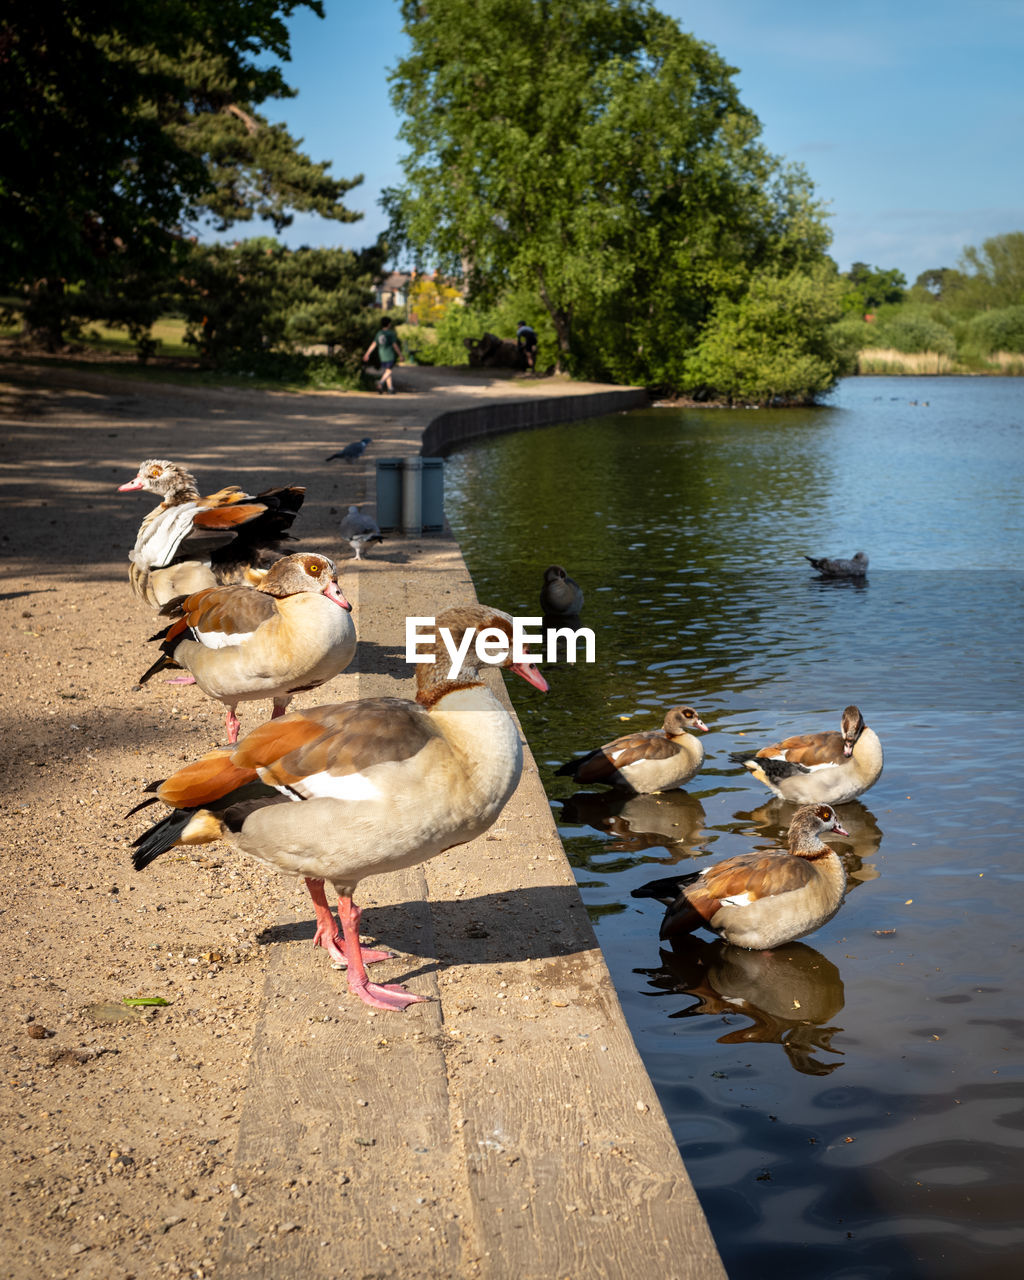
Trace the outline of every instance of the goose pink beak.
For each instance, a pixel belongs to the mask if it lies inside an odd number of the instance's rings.
[[[547,692],[550,687],[535,665],[531,663],[513,663],[510,669],[542,692]]]
[[[339,585],[332,580],[322,593],[330,600],[338,605],[347,611],[352,612],[352,607],[341,591]]]
[[[144,482],[140,477],[136,477],[134,480],[118,486],[117,492],[127,492],[142,489]]]

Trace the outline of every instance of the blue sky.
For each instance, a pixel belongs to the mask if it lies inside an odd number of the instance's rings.
[[[694,0],[660,0],[658,6],[739,69],[736,79],[742,101],[759,116],[768,149],[805,167],[831,215],[832,252],[842,271],[858,260],[903,271],[910,283],[927,267],[956,266],[964,246],[1024,225],[1024,0]],[[399,124],[390,106],[387,77],[406,47],[395,0],[326,0],[323,22],[304,9],[291,22],[293,57],[284,74],[300,96],[271,106],[266,114],[285,121],[313,160],[330,160],[336,177],[365,176],[346,203],[365,215],[361,222],[344,225],[301,215],[281,238],[289,244],[364,246],[387,225],[377,203],[381,188],[401,182]],[[242,223],[232,235],[253,235],[259,229]]]

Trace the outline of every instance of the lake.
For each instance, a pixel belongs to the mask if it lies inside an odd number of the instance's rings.
[[[731,1278],[1017,1277],[1024,1245],[1024,1009],[1022,1005],[1022,689],[1024,685],[1024,380],[1007,378],[864,378],[844,380],[825,406],[802,410],[650,409],[479,442],[448,459],[445,504],[482,600],[519,615],[535,615],[545,567],[562,564],[586,591],[581,623],[595,630],[597,662],[547,667],[549,695],[512,692],[630,1026],[665,1109]],[[840,912],[817,932],[774,952],[743,952],[702,933],[673,951],[658,943],[663,907],[629,892],[649,880],[783,842],[792,807],[777,802],[727,754],[799,732],[836,728],[846,704],[856,703],[884,743],[885,771],[870,792],[838,810],[850,838],[832,842],[847,862],[851,884]],[[659,727],[666,708],[690,703],[707,723],[705,767],[682,791],[635,798],[554,776],[557,765],[624,732]],[[862,548],[871,558],[866,582],[818,581],[803,555],[849,556]]]

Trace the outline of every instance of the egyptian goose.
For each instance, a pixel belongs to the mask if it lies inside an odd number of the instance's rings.
[[[201,498],[194,476],[183,466],[166,460],[150,459],[142,463],[134,479],[118,487],[118,492],[146,491],[158,495],[162,502],[144,518],[130,557],[129,579],[135,594],[157,608],[176,597],[221,584],[246,580],[246,570],[270,566],[280,553],[278,549],[301,506],[305,491],[302,486],[282,486],[251,495],[235,485]]]
[[[792,736],[778,743],[756,750],[732,752],[729,758],[736,763],[742,763],[754,777],[780,798],[800,804],[817,803],[840,804],[855,798],[873,785],[882,773],[883,757],[881,744],[875,732],[866,726],[858,708],[852,705],[843,710],[841,731],[828,731]]]
[[[348,989],[373,1008],[398,1010],[421,999],[398,986],[369,984],[364,964],[387,953],[363,953],[359,941],[360,910],[351,899],[362,878],[415,865],[479,836],[491,826],[518,784],[523,752],[515,723],[481,677],[471,648],[455,680],[448,651],[436,637],[445,626],[457,644],[469,629],[495,628],[511,640],[513,619],[498,610],[475,605],[452,609],[438,617],[433,652],[416,665],[417,699],[377,698],[316,707],[261,725],[233,748],[216,749],[149,790],[175,810],[135,841],[134,865],[138,870],[175,845],[225,839],[231,846],[276,870],[305,878],[318,919],[314,942],[347,967]],[[510,657],[501,662],[544,692],[548,685],[532,664],[513,664]],[[338,896],[340,935],[323,890],[329,880]]]
[[[583,606],[584,596],[581,587],[567,573],[561,566],[553,565],[546,569],[540,597],[540,602],[545,617],[560,616],[574,616],[579,614]]]
[[[379,527],[372,517],[362,513],[356,505],[350,505],[346,515],[339,524],[339,532],[342,539],[348,542],[358,560],[362,558],[362,550],[374,542],[382,542],[383,538]]]
[[[237,742],[239,723],[235,710],[240,701],[273,698],[273,719],[283,715],[294,694],[319,687],[349,666],[356,649],[356,633],[350,616],[351,606],[339,589],[334,562],[315,553],[298,553],[279,559],[265,574],[257,587],[237,585],[210,588],[166,604],[160,612],[177,620],[152,639],[160,639],[162,654],[139,680],[141,684],[168,667],[185,667],[205,694],[225,704],[228,742]]]
[[[632,891],[634,898],[653,897],[669,905],[659,933],[662,940],[705,926],[736,946],[757,950],[774,948],[814,931],[838,912],[846,887],[845,869],[839,856],[818,837],[826,831],[846,835],[831,805],[821,804],[802,806],[793,817],[788,834],[788,852],[763,852],[739,855],[688,876],[675,876],[653,881]]]
[[[677,706],[667,712],[661,729],[644,731],[623,736],[561,766],[556,772],[558,776],[570,776],[579,784],[600,783],[625,787],[643,795],[680,787],[698,772],[704,759],[704,749],[700,740],[692,736],[692,731],[707,732],[707,727],[693,707]]]
[[[864,552],[858,551],[851,559],[831,558],[815,558],[804,556],[819,575],[826,578],[865,577],[868,566],[868,557]]]
[[[362,455],[367,447],[373,440],[369,437],[364,437],[359,441],[350,443],[337,452],[329,456],[324,460],[328,462],[337,459],[350,463],[355,463]]]

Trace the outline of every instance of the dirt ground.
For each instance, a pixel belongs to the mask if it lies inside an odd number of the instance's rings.
[[[3,502],[0,638],[5,665],[0,973],[5,995],[0,1049],[3,1134],[3,1277],[340,1276],[610,1275],[605,1263],[580,1263],[622,1221],[658,1214],[658,1204],[696,1203],[672,1158],[658,1104],[627,1036],[568,872],[551,848],[550,815],[539,784],[515,799],[526,826],[507,867],[499,828],[479,858],[496,860],[493,873],[469,874],[464,863],[367,895],[367,924],[403,953],[386,976],[438,997],[388,1021],[345,997],[343,979],[311,945],[312,913],[302,883],[274,877],[217,845],[168,854],[143,873],[133,872],[129,850],[147,815],[125,818],[146,785],[223,740],[223,709],[193,688],[136,681],[156,654],[147,641],[160,624],[127,587],[127,553],[152,497],[115,492],[148,456],[187,461],[207,493],[234,481],[254,491],[278,482],[308,485],[295,546],[347,559],[333,529],[346,504],[367,498],[373,457],[412,450],[442,393],[424,384],[421,400],[156,389],[37,369],[7,369],[0,380],[0,480]],[[356,572],[347,561],[340,575],[370,660],[292,707],[401,690],[396,641],[415,577],[432,573],[442,596],[472,591],[456,546],[397,539]],[[519,1122],[543,1135],[514,1153],[494,1122],[494,1073],[550,1043],[553,1026],[572,1041],[572,1072],[540,1063],[538,1113]],[[556,1272],[516,1261],[562,1221],[588,1226],[565,1245]],[[523,899],[533,937],[513,943],[493,923],[532,876],[537,896]],[[632,1077],[622,1115],[590,1120],[579,1098],[591,1094],[596,1117],[608,1072]],[[629,1204],[611,1213],[577,1151],[587,1147],[597,1169],[621,1170]],[[375,441],[364,465],[324,464],[326,454],[367,433]],[[476,1132],[469,1158],[453,1158],[452,1137]],[[498,1223],[504,1223],[508,1267],[493,1262]],[[551,1163],[578,1124],[571,1166]],[[262,718],[263,704],[243,704],[243,733]],[[707,1266],[694,1274],[718,1274],[712,1246],[698,1242]],[[506,1014],[514,999],[525,1003],[512,1039]],[[521,1079],[509,1076],[509,1107],[520,1107]],[[479,1176],[473,1206],[461,1164]],[[360,1226],[353,1252],[336,1234]],[[127,1006],[124,1000],[155,997],[163,1006]],[[382,1203],[392,1217],[367,1232]],[[418,914],[426,896],[438,903],[433,916]]]

